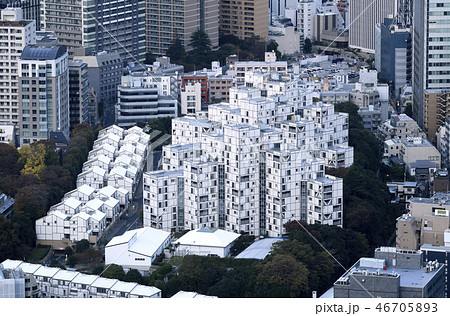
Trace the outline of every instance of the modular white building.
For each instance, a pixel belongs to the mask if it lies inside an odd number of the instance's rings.
[[[136,185],[144,166],[150,139],[140,128],[135,127],[126,131],[114,125],[100,132],[96,148],[90,151],[87,161],[84,165],[83,172],[78,175],[76,189],[66,193],[61,202],[51,207],[47,215],[36,221],[36,230],[38,243],[52,246],[56,249],[63,249],[85,238],[92,244],[97,243],[107,227],[117,221],[121,213],[127,209],[135,191]],[[126,150],[120,150],[126,145]]]
[[[229,256],[231,248],[236,240],[241,235],[239,234],[219,229],[211,229],[207,227],[202,227],[204,228],[194,230],[188,232],[177,240],[173,242],[176,248],[176,253],[183,255],[215,256],[223,258]]]
[[[153,261],[155,260],[158,255],[162,253],[165,248],[169,246],[170,242],[170,233],[149,227],[148,227],[127,231],[123,235],[114,237],[105,247],[105,263],[108,264],[114,263],[122,266],[125,271],[132,269],[136,269],[144,275],[148,274]]]
[[[350,167],[353,162],[353,149],[348,142],[348,114],[334,112],[334,105],[312,102],[312,92],[307,90],[298,78],[284,79],[277,74],[246,73],[243,77],[245,86],[230,89],[230,103],[209,104],[207,115],[187,116],[172,120],[172,144],[163,147],[162,171],[144,173],[144,225],[172,232],[198,229],[204,227],[216,228],[259,236],[267,233],[271,237],[279,237],[284,233],[283,225],[292,220],[303,220],[310,224],[319,223],[343,226],[343,200],[342,179],[327,175],[324,168]]]
[[[161,291],[157,288],[149,286],[139,285],[137,283],[123,282],[116,279],[109,279],[101,277],[97,275],[89,275],[74,271],[69,271],[58,268],[44,266],[37,264],[32,264],[16,260],[7,259],[1,263],[5,269],[22,270],[25,281],[25,297],[66,298],[157,298],[161,298]],[[32,286],[33,290],[27,289]]]

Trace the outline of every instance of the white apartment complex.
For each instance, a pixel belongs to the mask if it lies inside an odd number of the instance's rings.
[[[109,279],[94,275],[89,275],[74,271],[69,271],[61,269],[23,262],[19,260],[13,260],[8,259],[2,262],[4,269],[12,269],[16,271],[20,271],[23,276],[21,281],[25,280],[25,298],[36,298],[40,297],[45,298],[162,298],[161,291],[156,287],[140,285],[136,283],[128,282],[123,282],[116,279]]]
[[[278,237],[284,233],[283,224],[293,220],[303,220],[310,224],[319,223],[342,226],[343,214],[343,199],[342,180],[325,174],[325,167],[349,167],[353,162],[353,148],[348,146],[348,114],[334,113],[334,106],[320,103],[314,104],[308,92],[288,81],[283,85],[292,97],[286,98],[283,89],[278,93],[270,88],[270,78],[265,78],[268,89],[263,90],[252,87],[262,85],[257,76],[244,76],[244,87],[230,88],[230,102],[209,105],[207,116],[188,116],[172,120],[172,144],[163,147],[162,170],[144,174],[144,225],[173,232],[188,229],[192,230],[204,227],[217,228],[259,236],[266,234],[271,237]],[[281,83],[274,81],[273,85]]]
[[[144,169],[150,137],[137,127],[126,130],[114,125],[99,132],[98,138],[95,142],[82,171],[77,177],[77,188],[65,194],[61,202],[51,207],[47,215],[36,221],[36,231],[38,243],[46,245],[51,245],[56,249],[63,249],[74,244],[82,239],[86,239],[93,244],[97,243],[107,227],[118,219],[122,211],[127,208],[135,193],[138,181]]]

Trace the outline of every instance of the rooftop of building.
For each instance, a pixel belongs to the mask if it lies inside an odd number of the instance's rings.
[[[236,233],[227,231],[220,229],[211,229],[208,227],[204,227],[199,229],[190,231],[184,235],[174,242],[174,244],[195,245],[210,247],[225,247],[236,240],[240,235]]]
[[[68,52],[66,46],[57,46],[31,45],[27,45],[23,50],[20,58],[23,60],[53,60],[57,59],[61,57]]]
[[[341,282],[348,282],[350,275],[365,275],[375,277],[396,278],[400,278],[400,287],[417,288],[423,288],[444,266],[436,262],[433,267],[432,271],[424,267],[419,269],[407,268],[386,265],[386,261],[384,259],[366,258],[362,258],[340,278],[334,284],[341,284]]]
[[[282,238],[262,238],[264,239],[257,240],[244,250],[236,256],[236,259],[258,259],[262,260],[263,259],[268,255],[269,255],[272,249],[273,244],[280,241],[285,240]]]
[[[139,229],[131,230],[124,233],[123,235],[114,237],[105,247],[108,248],[122,244],[129,244],[128,251],[139,254],[147,256],[152,257],[165,241],[170,237],[170,233],[160,230],[149,227],[145,227]]]
[[[405,146],[410,147],[434,147],[431,143],[431,142],[424,138],[418,137],[410,137],[406,138],[400,139],[400,143],[401,141]]]
[[[184,298],[218,298],[215,296],[209,296],[197,293],[198,292],[193,292],[179,291],[174,295],[170,298],[177,298],[175,299]]]
[[[450,205],[450,193],[438,192],[437,192],[430,198],[417,197],[413,197],[410,199],[410,203],[434,204],[441,205]]]

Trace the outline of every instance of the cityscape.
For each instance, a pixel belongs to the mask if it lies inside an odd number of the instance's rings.
[[[46,0],[0,0],[0,298],[317,298],[316,315],[336,298],[395,298],[422,299],[450,297],[448,261],[450,257],[450,43],[450,0],[126,0],[122,1]]]

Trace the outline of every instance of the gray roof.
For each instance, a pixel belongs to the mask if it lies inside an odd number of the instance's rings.
[[[278,242],[284,240],[283,238],[266,238],[256,241],[243,251],[237,256],[236,255],[236,259],[263,259],[270,253],[273,243]]]
[[[22,52],[21,59],[26,60],[51,60],[56,59],[62,56],[66,53],[67,49],[65,46],[53,46],[33,45],[29,45],[24,48]]]

